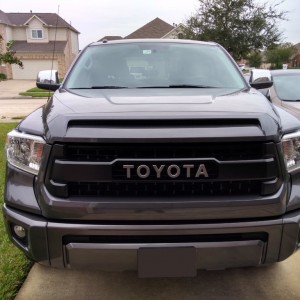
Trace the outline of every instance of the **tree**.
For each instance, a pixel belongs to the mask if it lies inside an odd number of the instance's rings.
[[[284,43],[286,44],[277,45],[276,47],[272,47],[266,51],[266,61],[271,64],[271,68],[276,69],[281,69],[283,64],[290,62],[291,58],[295,53],[296,55],[297,50],[293,45],[289,43]]]
[[[249,66],[252,67],[259,68],[261,66],[262,62],[262,56],[260,52],[258,51],[253,51],[247,58]]]
[[[200,6],[196,13],[189,18],[186,23],[186,29],[184,33],[185,38],[207,41],[214,41],[220,44],[227,49],[236,60],[247,57],[247,55],[253,51],[266,48],[275,43],[281,41],[282,35],[277,26],[279,20],[286,20],[285,16],[288,13],[284,11],[277,11],[280,3],[273,4],[269,6],[267,3],[256,2],[255,0],[199,0]]]
[[[19,67],[23,68],[23,64],[21,60],[15,56],[15,54],[12,50],[13,42],[15,41],[9,41],[5,46],[5,52],[2,53],[0,52],[0,64],[4,63],[11,64],[15,64],[19,65]],[[1,51],[2,47],[3,39],[1,35],[0,36],[0,49]]]

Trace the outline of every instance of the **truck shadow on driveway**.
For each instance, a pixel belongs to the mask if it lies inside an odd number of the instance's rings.
[[[300,275],[300,252],[283,262],[265,267],[232,269],[219,271],[198,271],[197,277],[193,278],[159,279],[138,279],[136,273],[132,272],[117,273],[94,271],[84,271],[57,269],[46,267],[36,264],[33,267],[16,300],[39,299],[39,300],[56,299],[72,300],[83,299],[136,299],[140,300],[147,299],[244,299],[271,299],[275,300],[286,299],[291,299],[295,300],[300,299],[300,287],[299,283]]]

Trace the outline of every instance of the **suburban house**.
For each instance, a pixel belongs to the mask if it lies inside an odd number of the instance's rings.
[[[79,32],[71,25],[55,13],[6,13],[0,10],[0,34],[3,39],[2,46],[0,51],[5,51],[5,46],[7,42],[13,40],[14,42],[12,49],[18,58],[22,60],[24,67],[23,69],[16,65],[8,65],[2,64],[0,67],[0,73],[5,73],[8,79],[35,79],[39,71],[53,68],[58,70],[60,77],[63,77],[79,51],[79,45],[78,38]]]
[[[180,38],[180,34],[181,35],[184,28],[183,24],[176,25],[176,24],[171,25],[167,23],[159,18],[155,18],[155,19],[151,21],[135,31],[125,37],[125,39],[129,39],[150,38],[154,38],[173,39]]]
[[[296,52],[294,56],[291,59],[289,66],[294,67],[292,68],[300,67],[300,43],[297,44],[293,46],[296,48]]]
[[[175,39],[180,38],[182,34],[184,29],[184,25],[182,24],[177,25],[175,24],[171,25],[157,17],[155,19],[144,25],[130,34],[124,37],[123,39],[137,39],[150,38]],[[109,40],[122,39],[122,37],[118,36],[106,36],[102,38],[98,41]]]

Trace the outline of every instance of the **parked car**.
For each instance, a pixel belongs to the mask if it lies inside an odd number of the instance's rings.
[[[242,69],[242,72],[245,68],[245,64],[238,64],[238,65],[241,71]]]
[[[250,75],[249,82],[252,83],[256,82],[260,80],[270,80],[274,84],[269,88],[260,90],[272,103],[284,109],[300,119],[300,70],[296,69],[284,70],[285,69],[276,70],[256,69],[252,69]]]
[[[291,113],[296,116],[300,118],[300,69],[295,69],[293,70],[277,70],[271,71],[272,80],[274,85],[268,90],[267,97],[273,103],[283,108]]]

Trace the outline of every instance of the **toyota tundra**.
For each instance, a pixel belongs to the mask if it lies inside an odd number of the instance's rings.
[[[249,85],[234,61],[224,49],[216,43],[181,40],[145,40],[104,41],[91,44],[80,53],[60,85],[52,71],[40,73],[37,80],[37,86],[57,91],[46,104],[29,115],[7,136],[6,151],[7,159],[6,180],[3,212],[8,234],[14,244],[23,250],[30,259],[45,265],[60,268],[83,268],[115,271],[136,270],[140,277],[178,277],[195,276],[198,269],[222,269],[236,267],[266,265],[284,260],[296,251],[300,244],[300,121],[269,102],[257,89],[269,88],[272,84],[269,78],[258,78]]]

